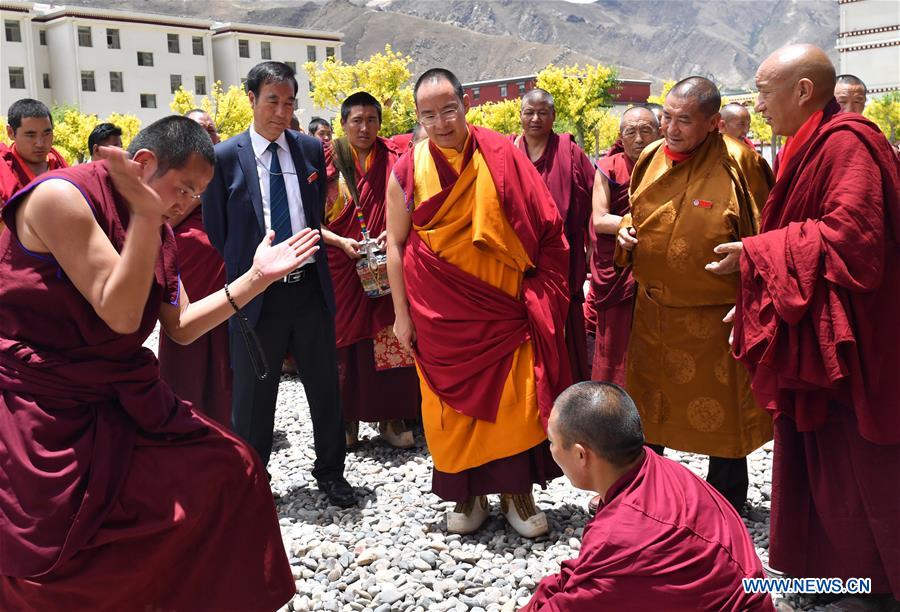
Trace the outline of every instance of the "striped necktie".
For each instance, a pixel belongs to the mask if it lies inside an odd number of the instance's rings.
[[[292,229],[285,182],[278,156],[278,145],[272,141],[267,148],[271,155],[269,174],[270,228],[275,231],[274,244],[287,240],[292,234]]]

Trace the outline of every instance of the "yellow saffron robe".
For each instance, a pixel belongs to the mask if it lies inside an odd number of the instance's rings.
[[[512,296],[520,297],[524,273],[532,264],[519,239],[506,217],[490,172],[482,155],[477,149],[467,167],[461,169],[464,154],[441,148],[442,153],[460,175],[444,205],[426,226],[412,226],[425,244],[440,258]],[[541,423],[536,394],[532,342],[527,340],[515,352],[510,373],[505,380],[495,423],[483,421],[459,413],[433,392],[420,372],[423,423],[427,441],[436,469],[448,473],[456,473],[526,451],[546,440],[546,434]],[[414,206],[426,201],[441,191],[440,181],[428,144],[428,139],[416,144],[414,152]]]
[[[751,394],[747,372],[732,356],[727,338],[732,326],[721,321],[735,303],[739,282],[738,273],[721,276],[703,269],[707,263],[721,258],[713,252],[714,247],[758,232],[758,211],[773,179],[764,160],[735,141],[711,134],[690,159],[675,165],[665,156],[661,140],[647,147],[636,164],[631,181],[631,214],[623,218],[622,227],[634,226],[639,243],[630,254],[617,247],[616,261],[619,266],[631,261],[637,286],[634,319],[628,350],[627,389],[639,407],[647,441],[679,450],[726,458],[742,458],[772,438],[771,417],[757,406]]]

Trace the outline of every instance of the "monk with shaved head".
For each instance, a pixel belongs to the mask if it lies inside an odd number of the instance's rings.
[[[755,151],[755,146],[747,137],[750,127],[751,120],[749,112],[746,107],[738,103],[730,103],[723,106],[720,111],[719,132],[742,142]]]
[[[622,218],[630,209],[628,189],[632,170],[642,151],[660,137],[659,125],[653,112],[646,107],[636,106],[625,111],[620,121],[619,140],[624,151],[598,159],[594,178],[592,232],[591,285],[586,299],[585,316],[589,332],[595,339],[591,375],[592,379],[625,385],[625,360],[632,319],[634,288],[630,268],[615,268],[613,260],[615,248],[615,236]]]
[[[728,353],[728,328],[721,320],[734,304],[739,279],[736,273],[721,277],[706,269],[713,248],[728,236],[732,242],[756,233],[758,212],[772,179],[753,151],[718,132],[721,99],[714,82],[696,75],[678,82],[666,96],[663,118],[665,138],[646,146],[632,172],[630,190],[631,212],[620,221],[616,264],[631,265],[638,288],[628,349],[626,386],[641,413],[648,442],[659,453],[666,447],[710,456],[707,480],[740,512],[746,501],[748,482],[746,456],[771,438],[771,419],[752,401],[745,371]]]
[[[518,149],[529,158],[539,172],[553,197],[564,223],[564,233],[570,246],[569,284],[570,302],[566,322],[565,334],[568,356],[574,381],[587,380],[591,374],[591,365],[588,361],[583,311],[584,294],[583,287],[587,269],[586,234],[591,212],[591,196],[594,180],[594,169],[588,157],[570,134],[558,134],[552,129],[556,116],[554,97],[544,89],[534,88],[522,97],[520,115],[522,133],[510,137]]]
[[[774,450],[769,559],[772,568],[796,577],[871,577],[873,597],[848,603],[855,610],[890,609],[900,595],[900,383],[900,328],[895,319],[900,300],[900,176],[895,155],[879,128],[858,114],[843,112],[834,97],[835,71],[825,52],[809,44],[782,47],[764,61],[755,75],[759,95],[756,108],[770,123],[775,134],[789,137],[775,166],[777,179],[760,220],[760,234],[715,249],[726,256],[716,267],[730,276],[740,269],[740,291],[734,315],[734,354],[749,370],[755,397],[774,417]]]
[[[834,96],[844,112],[854,112],[862,115],[866,105],[867,95],[867,88],[864,82],[856,76],[851,74],[844,74],[836,76],[836,84],[834,90]]]

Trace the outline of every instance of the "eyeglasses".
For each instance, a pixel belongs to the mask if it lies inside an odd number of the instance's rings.
[[[193,194],[188,190],[180,187],[176,187],[176,191],[180,198],[185,198],[194,201],[200,200],[202,194]]]
[[[526,110],[521,113],[523,118],[530,119],[536,116],[541,119],[545,119],[549,117],[551,113],[545,110],[536,111],[530,110]]]
[[[419,115],[419,123],[425,127],[431,126],[438,122],[439,118],[443,123],[447,123],[456,120],[461,113],[461,107],[458,105],[452,108],[447,108],[436,114],[431,114],[431,113]]]

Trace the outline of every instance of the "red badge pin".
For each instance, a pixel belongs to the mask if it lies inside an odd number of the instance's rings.
[[[693,206],[707,209],[712,208],[713,204],[711,201],[704,200],[700,199],[694,199],[692,203]]]
[[[311,184],[317,180],[318,176],[318,172],[314,172],[308,176],[308,183]]]

